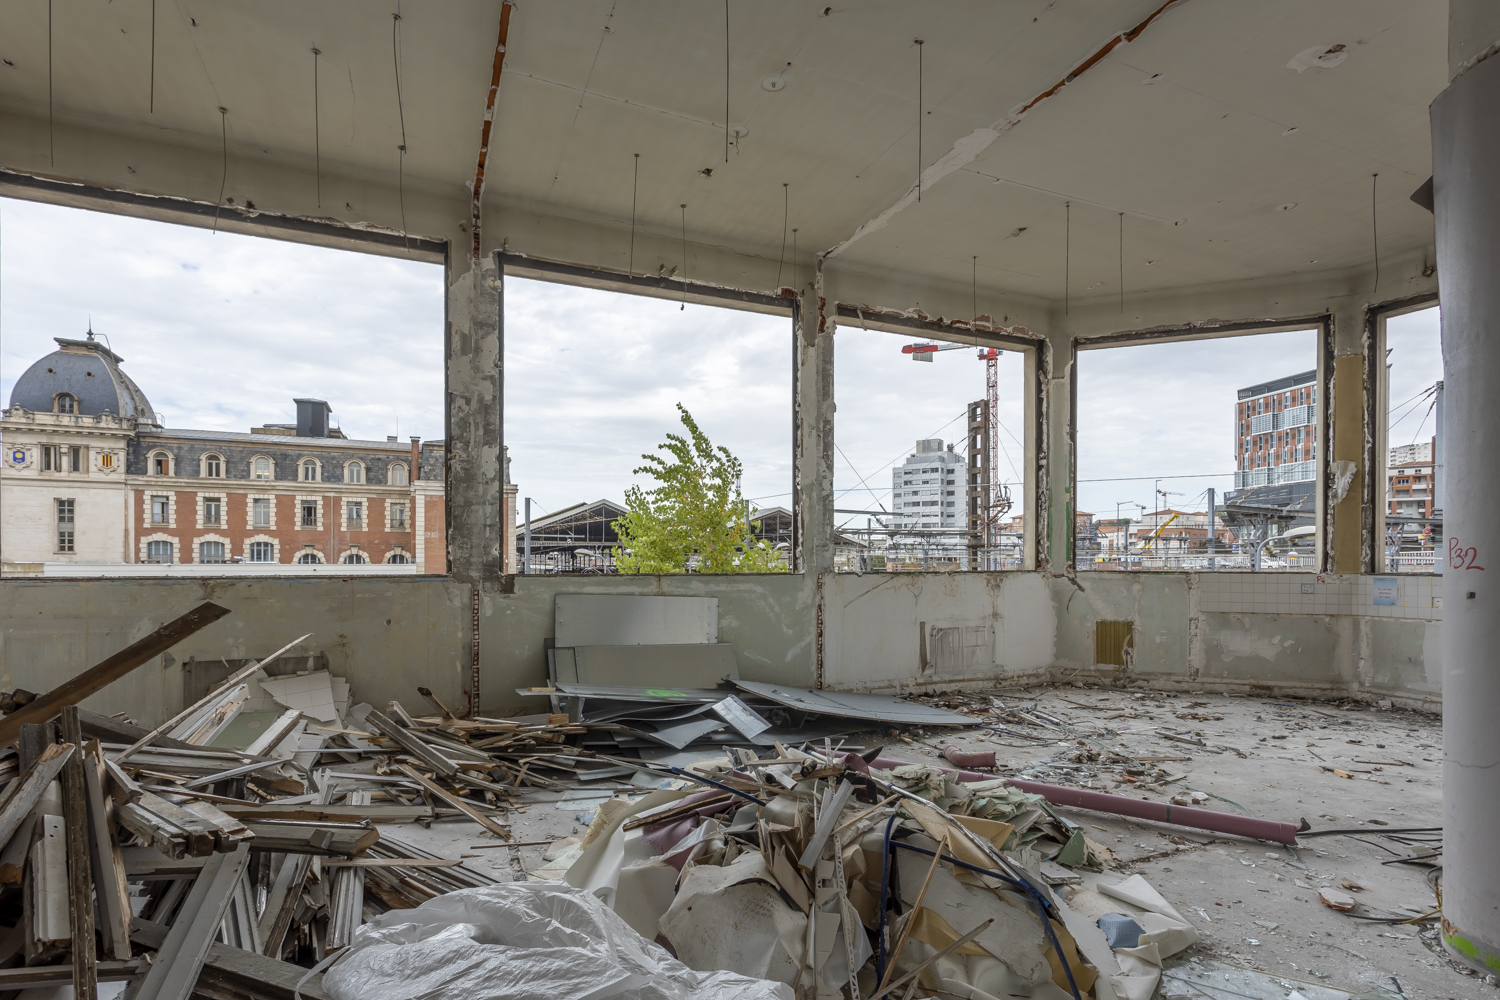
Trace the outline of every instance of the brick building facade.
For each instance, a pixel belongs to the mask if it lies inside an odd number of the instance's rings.
[[[23,564],[277,564],[307,568],[317,564],[389,565],[394,571],[445,574],[444,442],[349,440],[331,425],[327,402],[299,398],[296,424],[268,424],[245,433],[163,428],[141,390],[120,370],[121,358],[89,336],[87,340],[56,339],[60,349],[35,363],[15,384],[8,409],[0,413],[5,448],[0,470],[0,554],[10,571]]]

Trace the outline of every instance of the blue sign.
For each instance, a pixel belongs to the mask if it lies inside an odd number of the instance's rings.
[[[11,457],[13,464],[20,465],[25,463],[26,459],[26,452],[22,449],[18,448],[13,450]]]
[[[1373,582],[1373,605],[1397,606],[1398,577],[1374,577]]]

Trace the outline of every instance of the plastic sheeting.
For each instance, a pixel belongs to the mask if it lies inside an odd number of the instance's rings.
[[[728,972],[696,972],[671,957],[662,947],[643,938],[594,894],[559,882],[502,883],[440,896],[414,909],[388,911],[358,929],[350,948],[323,976],[323,990],[336,1000],[611,1000],[794,1000],[787,986]]]

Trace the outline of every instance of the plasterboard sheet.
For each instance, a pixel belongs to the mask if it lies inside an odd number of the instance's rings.
[[[291,675],[265,679],[260,682],[261,689],[284,707],[297,709],[309,718],[326,723],[339,721],[330,675],[326,670],[311,673]]]
[[[818,691],[736,679],[735,685],[745,691],[787,707],[818,714],[893,723],[962,726],[976,725],[979,721],[969,717],[892,697],[824,690]]]
[[[734,645],[727,643],[698,644],[582,646],[572,648],[578,683],[588,685],[658,686],[712,688],[725,678],[738,677]],[[560,646],[557,651],[560,675],[567,648]]]
[[[557,647],[717,643],[718,639],[718,598],[616,595],[559,594],[555,597],[555,634]]]
[[[558,692],[569,696],[628,702],[661,703],[681,703],[685,704],[717,702],[725,696],[724,691],[718,689],[700,688],[611,685],[589,685],[559,682],[555,686]],[[516,688],[518,694],[527,695],[550,694],[525,688]]]
[[[771,727],[769,723],[737,697],[730,695],[714,705],[712,710],[719,717],[730,724],[737,732],[747,739],[753,739]]]

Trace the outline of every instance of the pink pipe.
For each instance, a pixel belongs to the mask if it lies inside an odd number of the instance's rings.
[[[979,767],[993,768],[997,765],[994,751],[982,751],[966,752],[961,750],[955,745],[949,744],[942,754],[947,760],[960,768]]]
[[[1297,833],[1302,829],[1299,825],[1153,801],[1075,788],[1015,779],[1005,779],[1007,784],[1029,793],[1041,795],[1049,803],[1069,806],[1280,843],[1295,846]],[[995,775],[939,767],[963,781],[994,781]],[[881,757],[873,765],[882,769],[910,766],[907,762]]]

